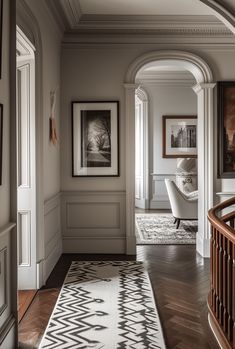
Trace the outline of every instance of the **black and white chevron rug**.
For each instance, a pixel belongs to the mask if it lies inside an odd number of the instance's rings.
[[[72,263],[63,285],[61,292],[41,343],[40,349],[76,349],[92,348],[97,349],[166,349],[158,314],[156,308],[148,275],[142,262],[128,261],[84,261],[86,262],[77,261]]]

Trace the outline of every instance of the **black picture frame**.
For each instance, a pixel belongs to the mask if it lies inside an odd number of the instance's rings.
[[[219,81],[217,84],[217,97],[218,125],[218,178],[235,178],[235,81]]]
[[[72,177],[116,177],[120,176],[119,165],[119,101],[71,101],[72,115]]]
[[[0,104],[0,187],[2,184],[2,176],[3,164],[2,166],[3,158],[3,104]]]
[[[0,80],[2,77],[2,41],[3,41],[2,39],[3,35],[2,31],[3,33],[3,0],[0,0]]]

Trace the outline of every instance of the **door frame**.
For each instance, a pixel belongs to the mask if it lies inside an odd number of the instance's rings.
[[[18,0],[16,6],[17,15],[16,18],[16,23],[25,35],[32,43],[35,48],[35,117],[36,139],[36,233],[37,239],[36,243],[37,247],[37,279],[38,289],[45,284],[43,268],[43,263],[45,256],[44,242],[45,238],[44,233],[44,199],[43,180],[44,176],[43,171],[43,151],[43,128],[44,124],[43,119],[43,88],[42,63],[43,65],[42,56],[42,43],[40,27],[36,18],[24,0]]]
[[[150,201],[149,203],[150,198],[149,193],[150,195],[149,180],[149,100],[148,95],[144,88],[141,85],[136,91],[136,95],[141,102],[142,104],[142,120],[143,144],[143,196],[142,200],[144,201],[143,204],[143,209],[149,209]]]
[[[136,81],[136,76],[139,70],[147,64],[154,62],[170,62],[192,73],[197,83],[193,88],[194,92],[197,94],[198,116],[198,188],[199,193],[198,206],[199,217],[198,226],[198,231],[196,239],[196,247],[198,252],[204,257],[210,257],[210,230],[209,223],[207,219],[207,213],[214,203],[214,170],[213,161],[214,157],[213,140],[213,127],[214,123],[213,116],[214,97],[213,90],[215,86],[211,69],[205,61],[198,56],[188,52],[171,50],[162,50],[148,53],[141,56],[132,62],[127,72],[125,80],[126,114],[126,145],[126,254],[136,254],[135,221],[135,179],[135,162],[132,160],[135,159],[135,94],[140,85]]]

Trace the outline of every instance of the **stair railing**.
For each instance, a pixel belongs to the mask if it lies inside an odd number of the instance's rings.
[[[210,291],[208,299],[209,317],[209,321],[212,329],[221,347],[225,349],[235,349],[235,229],[235,197],[219,204],[210,210],[208,214],[208,218],[211,224],[211,241],[210,245],[211,253],[211,282]],[[229,208],[230,213],[224,214],[222,211]]]

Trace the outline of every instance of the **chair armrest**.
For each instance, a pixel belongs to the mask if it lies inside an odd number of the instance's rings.
[[[198,196],[198,190],[194,191],[188,194],[186,194],[184,195],[188,198],[186,199],[192,199],[196,198],[197,200]]]

